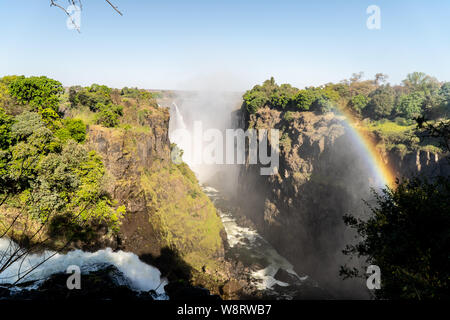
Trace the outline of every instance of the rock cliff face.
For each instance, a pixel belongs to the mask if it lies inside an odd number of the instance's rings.
[[[366,173],[371,170],[357,143],[352,137],[343,119],[333,114],[318,115],[311,112],[292,112],[288,114],[266,108],[259,110],[257,114],[244,116],[244,127],[280,129],[280,163],[278,173],[271,176],[259,176],[259,165],[246,165],[241,171],[239,180],[242,211],[253,220],[258,228],[277,250],[291,261],[299,272],[307,273],[324,285],[341,289],[346,286],[339,281],[339,265],[345,263],[341,251],[352,236],[343,224],[342,215],[352,212],[356,214],[363,211],[364,206],[361,200],[369,198],[371,181]],[[355,290],[353,295],[358,296]]]
[[[148,221],[149,210],[146,197],[141,187],[140,178],[144,168],[151,168],[154,161],[158,159],[169,166],[170,153],[168,139],[163,129],[168,124],[162,119],[157,123],[153,123],[149,132],[133,132],[132,130],[110,129],[99,126],[90,126],[88,133],[89,141],[89,148],[95,150],[102,156],[104,164],[108,171],[108,177],[105,183],[105,188],[111,196],[127,207],[127,214],[120,228],[120,239],[115,246],[139,254],[148,253],[158,255],[161,245],[158,233]]]
[[[443,154],[440,154],[435,152],[419,150],[404,154],[395,149],[383,154],[384,161],[392,168],[396,177],[403,178],[407,178],[419,175],[425,176],[426,177],[445,176],[450,174],[450,165]]]
[[[345,245],[352,242],[354,233],[343,224],[342,215],[347,214],[365,216],[369,210],[362,199],[372,202],[371,188],[375,185],[371,177],[373,170],[364,151],[342,117],[332,114],[315,114],[311,112],[282,112],[263,107],[255,114],[250,115],[244,110],[240,111],[240,128],[271,129],[280,129],[280,162],[278,172],[270,176],[260,176],[260,165],[246,165],[240,170],[238,195],[243,213],[253,221],[259,230],[279,252],[290,260],[299,272],[304,272],[316,279],[324,286],[331,288],[338,297],[345,298],[364,297],[364,283],[341,281],[338,274],[340,266],[349,261],[342,254]],[[450,172],[449,163],[439,155],[424,151],[402,154],[394,150],[389,152],[381,152],[382,159],[392,167],[397,177],[401,178],[422,174],[429,177]]]
[[[170,279],[192,280],[192,284],[205,286],[214,291],[216,284],[223,280],[220,262],[224,255],[224,232],[222,224],[212,203],[202,191],[194,174],[185,164],[177,165],[173,164],[170,158],[170,144],[168,136],[169,120],[168,110],[159,108],[158,112],[147,113],[139,126],[128,126],[110,129],[99,126],[90,126],[88,132],[88,147],[101,155],[108,172],[108,176],[105,182],[105,188],[113,198],[126,207],[127,213],[121,224],[117,239],[111,243],[113,247],[135,253],[144,261],[154,264]]]

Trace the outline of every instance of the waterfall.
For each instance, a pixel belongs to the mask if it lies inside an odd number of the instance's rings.
[[[15,262],[8,268],[0,274],[0,284],[9,284],[13,283],[18,279],[18,275],[22,274],[41,263],[48,257],[53,256],[39,266],[23,279],[19,282],[36,281],[30,288],[35,288],[39,286],[42,281],[54,274],[61,273],[65,273],[68,267],[74,265],[79,267],[83,273],[87,273],[98,270],[106,265],[114,265],[126,277],[129,282],[129,286],[132,290],[139,291],[146,291],[155,290],[158,295],[157,299],[166,299],[164,287],[167,283],[166,279],[161,277],[160,271],[154,267],[144,263],[134,253],[121,251],[113,252],[111,248],[107,248],[94,252],[86,252],[79,250],[71,251],[65,254],[61,254],[51,251],[47,251],[37,254],[32,254],[24,257]],[[7,255],[11,251],[11,247],[16,247],[17,245],[9,239],[2,238],[0,241],[0,258],[5,251]]]
[[[175,120],[175,128],[173,129],[185,129],[187,128],[182,115],[176,103],[174,101],[172,104],[174,108],[175,112],[174,116]]]
[[[179,163],[181,160],[189,165],[193,169],[193,165],[191,155],[191,148],[192,144],[187,126],[181,113],[176,103],[174,101],[172,104],[170,121],[169,128],[169,138],[171,143],[175,143],[179,149],[183,150],[183,154],[182,158],[179,157],[178,150],[172,150],[172,160],[175,163]]]

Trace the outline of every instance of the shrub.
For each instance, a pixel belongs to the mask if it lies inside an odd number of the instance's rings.
[[[288,111],[284,114],[284,117],[283,115],[284,120],[288,121],[292,121],[295,117],[294,116],[294,112]]]
[[[358,234],[359,243],[347,246],[343,253],[352,256],[362,256],[366,258],[366,265],[378,265],[382,271],[382,281],[380,290],[375,290],[376,297],[382,299],[448,299],[450,295],[450,262],[448,252],[450,245],[450,182],[448,178],[441,177],[432,182],[416,179],[401,183],[394,189],[386,189],[380,194],[375,194],[377,205],[370,208],[372,213],[368,220],[362,220],[350,215],[343,216],[345,223],[356,230]],[[345,277],[366,276],[361,271],[343,266],[340,273]]]
[[[422,108],[424,103],[425,98],[422,92],[414,92],[412,94],[406,95],[401,96],[398,105],[395,109],[396,113],[408,119],[413,119],[418,117],[422,114],[423,110]]]
[[[311,107],[311,106],[317,98],[317,96],[315,92],[314,91],[305,89],[306,90],[301,90],[297,93],[293,99],[294,100],[294,104],[296,108],[302,111],[308,111]]]
[[[29,104],[32,108],[33,111],[41,111],[42,109],[49,108],[56,112],[58,111],[59,103],[59,97],[64,91],[61,83],[57,81],[44,76],[40,77],[30,77],[28,78],[21,76],[12,81],[9,86],[10,95],[16,98],[19,103],[24,104]]]
[[[350,102],[349,103],[349,107],[351,108],[358,113],[361,114],[363,109],[366,107],[369,102],[369,98],[364,95],[360,94],[351,98]]]
[[[67,119],[64,121],[64,125],[70,134],[71,138],[78,142],[84,142],[86,138],[86,132],[87,128],[85,124],[82,120],[76,119]]]
[[[13,123],[13,119],[5,113],[4,109],[0,108],[0,149],[7,149],[11,142],[11,134],[10,130]]]
[[[247,92],[243,97],[245,106],[247,111],[251,114],[252,114],[256,113],[259,108],[263,107],[268,104],[269,100],[269,99],[264,92],[261,92],[257,90],[253,89],[253,90]]]
[[[390,85],[385,85],[378,88],[369,95],[370,101],[364,109],[364,114],[374,119],[379,119],[384,118],[390,116],[394,107],[395,99],[395,92]]]
[[[408,120],[402,117],[396,117],[395,119],[395,123],[401,126],[409,126],[413,123],[412,122],[411,120]]]
[[[106,86],[102,85],[93,84],[92,86],[84,88],[78,86],[69,88],[69,100],[73,108],[79,105],[86,106],[92,111],[96,112],[100,110],[101,105],[106,105],[112,103],[111,95],[112,89]]]
[[[96,122],[98,124],[100,124],[106,127],[116,127],[118,126],[120,122],[119,118],[123,115],[123,107],[119,105],[115,105],[109,104],[107,105],[99,104],[99,110],[100,110],[97,115]]]

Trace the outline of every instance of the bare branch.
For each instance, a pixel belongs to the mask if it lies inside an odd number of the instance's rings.
[[[124,15],[118,10],[117,6],[114,6],[109,0],[105,0],[114,10],[122,16]]]
[[[81,33],[80,28],[75,22],[69,12],[63,7],[57,3],[56,4],[55,0],[49,0],[51,1],[50,6],[54,6],[61,9],[69,18],[71,21],[71,22],[79,33]],[[72,0],[73,1],[68,1],[71,2],[74,6],[74,1]],[[81,7],[80,8],[81,10]]]

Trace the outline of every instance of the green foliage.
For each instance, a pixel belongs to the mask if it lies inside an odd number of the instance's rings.
[[[66,119],[61,123],[59,128],[54,132],[47,127],[42,116],[36,112],[25,112],[13,118],[6,118],[7,130],[9,134],[9,145],[0,155],[0,192],[2,197],[7,197],[6,206],[24,211],[31,217],[43,223],[61,217],[66,217],[73,226],[78,226],[83,229],[88,228],[90,224],[104,222],[114,228],[118,227],[119,219],[123,212],[123,208],[115,209],[116,205],[107,195],[103,189],[105,169],[99,156],[94,152],[89,152],[79,142],[84,141],[86,133],[86,126],[79,120]],[[0,111],[1,119],[6,117]]]
[[[418,118],[423,112],[423,108],[425,101],[425,95],[421,92],[417,91],[409,94],[400,96],[398,100],[398,104],[395,109],[396,114],[404,117],[408,119]]]
[[[283,110],[294,109],[292,110],[308,111],[315,110],[313,111],[327,112],[333,109],[340,96],[338,92],[331,86],[315,88],[309,88],[300,90],[288,84],[283,84],[279,87],[273,78],[262,83],[264,85],[257,85],[251,90],[246,92],[243,97],[244,101],[244,105],[248,113],[252,114],[257,112],[261,108],[266,106],[274,109]]]
[[[295,95],[294,100],[293,98],[295,107],[301,111],[309,111],[312,105],[317,98],[317,93],[315,92],[316,91],[304,89],[306,90],[301,90]]]
[[[34,112],[25,112],[15,117],[15,122],[11,128],[12,138],[16,141],[24,141],[35,132],[44,127],[46,127],[41,117],[38,113]]]
[[[373,92],[369,95],[370,101],[364,111],[365,114],[374,119],[378,119],[385,118],[390,116],[394,107],[395,97],[395,92],[390,85],[384,85],[379,87]]]
[[[3,108],[8,111],[13,111],[14,114],[16,114],[16,109],[20,109],[24,106],[18,106],[17,107],[15,99],[10,95],[9,85],[18,77],[16,76],[6,76],[2,78],[0,78],[0,107]],[[6,112],[9,113],[11,112]]]
[[[119,105],[115,105],[109,104],[108,105],[98,104],[99,113],[98,111],[96,122],[106,127],[116,127],[120,124],[119,118],[124,115],[123,114],[123,107]]]
[[[197,270],[201,270],[205,266],[212,269],[215,262],[211,257],[215,256],[222,246],[222,240],[220,235],[222,228],[222,224],[213,204],[202,191],[194,174],[184,162],[178,165],[172,163],[168,166],[162,162],[156,161],[147,169],[141,177],[141,185],[155,212],[150,217],[151,224],[161,231],[160,239],[162,244],[170,248],[179,248],[184,260]]]
[[[450,82],[445,82],[442,86],[439,92],[440,100],[441,98],[441,103],[439,115],[438,117],[450,117]]]
[[[345,216],[345,223],[355,229],[363,240],[355,245],[350,245],[343,251],[348,255],[357,255],[365,257],[368,264],[378,265],[382,271],[381,290],[375,290],[376,297],[382,299],[448,299],[450,295],[450,263],[448,247],[450,249],[450,179],[441,177],[432,182],[416,179],[399,184],[396,189],[385,189],[382,194],[376,194],[377,206],[371,208],[372,214],[366,222],[349,215]],[[357,270],[353,270],[343,267],[340,273],[345,276],[354,276],[360,274]]]
[[[397,117],[393,120],[395,120],[395,123],[401,126],[409,126],[413,124],[414,123],[410,120],[408,120],[404,118],[400,117]]]
[[[243,97],[245,106],[247,111],[251,114],[252,114],[256,113],[258,109],[263,107],[267,105],[269,102],[269,98],[264,91],[260,90],[261,86],[256,86],[251,90],[246,92]]]
[[[295,88],[288,84],[282,84],[281,86],[275,89],[270,98],[270,103],[271,107],[279,109],[286,109],[292,106],[294,94],[299,90]]]
[[[445,104],[446,103],[450,103],[450,82],[445,82],[440,89],[439,93],[442,98]]]
[[[95,112],[100,110],[101,105],[107,105],[112,103],[111,95],[112,89],[106,86],[102,85],[93,84],[92,86],[83,88],[78,86],[69,88],[69,101],[72,107],[74,108],[78,106],[87,106],[90,110]]]
[[[413,92],[409,94],[401,96],[399,100],[399,103],[395,110],[397,114],[406,118],[407,119],[413,119],[419,117],[423,112],[422,106],[423,108],[425,98],[423,92]]]
[[[284,115],[284,117],[283,115],[284,120],[288,121],[292,121],[295,117],[294,116],[294,112],[290,111],[287,111]]]
[[[86,134],[87,128],[83,121],[78,119],[69,119],[71,118],[63,120],[63,126],[56,131],[55,135],[64,145],[68,140],[72,139],[80,143],[84,142],[86,138]]]
[[[60,82],[43,76],[39,77],[31,77],[27,78],[23,76],[18,77],[9,84],[9,92],[19,103],[30,105],[33,111],[41,111],[45,109],[50,109],[58,113],[59,101],[59,97],[64,91],[64,90]]]
[[[277,109],[286,109],[292,106],[293,98],[296,93],[299,90],[295,88],[288,84],[283,84],[280,86],[276,84],[274,78],[269,79],[271,80],[267,80],[261,85],[257,85],[253,87],[253,89],[246,92],[243,97],[245,106],[247,111],[251,114],[256,113],[258,109],[267,106]]]
[[[13,119],[5,113],[4,109],[0,108],[0,149],[7,149],[9,146],[11,142],[11,135],[10,130],[13,123]]]
[[[66,119],[65,121],[64,119],[64,124],[65,128],[69,131],[70,135],[71,138],[80,143],[85,141],[87,128],[85,124],[82,120],[76,119]]]
[[[364,109],[368,104],[369,103],[369,99],[367,96],[360,94],[357,95],[351,98],[351,99],[349,102],[349,107],[359,114],[361,114]]]
[[[439,86],[439,81],[435,78],[428,75],[422,72],[415,72],[408,74],[406,78],[403,82],[404,86],[411,92],[421,92],[425,95],[430,94],[439,90],[440,84]]]
[[[121,95],[128,98],[133,98],[142,101],[148,101],[155,98],[153,93],[143,89],[125,87],[121,89],[120,94]]]

